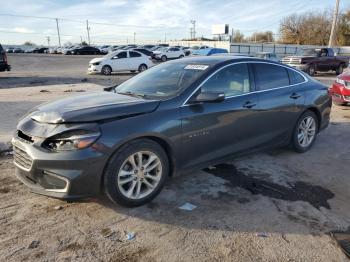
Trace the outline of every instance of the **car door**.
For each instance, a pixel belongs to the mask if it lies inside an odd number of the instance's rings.
[[[110,59],[110,63],[113,71],[125,71],[129,70],[128,67],[128,61],[127,63],[128,57],[127,51],[123,51],[118,53]]]
[[[138,52],[133,51],[129,51],[129,70],[138,70],[139,66],[143,63],[142,55]]]
[[[215,73],[208,79],[201,84],[196,92],[189,101],[200,92],[219,92],[225,93],[225,98],[223,102],[191,104],[190,102],[185,103],[180,109],[182,121],[183,137],[183,146],[184,152],[182,161],[184,167],[195,165],[224,157],[233,153],[237,153],[254,148],[260,144],[260,139],[258,131],[259,113],[256,109],[257,107],[257,94],[253,92],[252,77],[247,63],[239,63],[226,66]]]
[[[293,129],[302,108],[304,98],[302,90],[299,90],[298,84],[292,84],[287,70],[292,70],[280,65],[264,62],[256,62],[251,65],[253,65],[256,89],[258,93],[258,106],[257,108],[260,112],[261,119],[258,126],[259,133],[263,136],[264,144],[267,146],[278,144],[285,142],[288,138]],[[298,73],[298,75],[304,82],[304,77]],[[293,70],[292,72],[297,72]]]

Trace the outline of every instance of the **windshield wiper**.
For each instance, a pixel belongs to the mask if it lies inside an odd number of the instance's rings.
[[[131,96],[139,98],[145,98],[146,95],[144,94],[139,94],[128,91],[126,92],[117,92],[117,94],[119,94]]]

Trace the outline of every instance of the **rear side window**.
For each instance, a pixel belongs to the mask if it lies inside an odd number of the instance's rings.
[[[266,90],[281,87],[290,85],[289,84],[289,77],[286,68],[276,65],[264,63],[256,63],[255,65],[254,63],[255,73],[255,79],[258,90]]]
[[[130,51],[129,53],[130,57],[141,57],[141,54],[137,52]]]
[[[290,83],[291,84],[297,84],[301,83],[305,81],[304,77],[299,73],[297,73],[297,72],[293,70],[287,69],[289,75]]]
[[[250,92],[250,84],[249,73],[247,64],[241,63],[243,64],[238,64],[229,66],[224,68],[214,75],[206,82],[202,85],[201,90],[205,92],[216,92],[223,93],[227,96],[232,96],[239,95]]]

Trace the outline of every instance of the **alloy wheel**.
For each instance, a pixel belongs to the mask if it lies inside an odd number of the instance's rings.
[[[301,121],[298,129],[298,142],[300,146],[304,147],[308,147],[313,141],[315,137],[316,131],[316,122],[314,118],[310,116],[307,116]]]
[[[155,153],[148,151],[140,151],[135,153],[134,153],[127,158],[122,165],[117,175],[117,186],[120,191],[126,198],[133,199],[141,199],[147,196],[153,192],[156,188],[161,179],[162,173],[162,163],[159,157]]]

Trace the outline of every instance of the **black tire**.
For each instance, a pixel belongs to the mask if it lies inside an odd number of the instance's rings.
[[[129,72],[134,73],[136,72],[136,70],[132,70]]]
[[[311,76],[314,76],[316,72],[316,70],[315,65],[311,64],[308,69],[307,73]]]
[[[111,75],[112,71],[112,68],[108,65],[104,65],[106,66],[103,66],[101,70],[101,74],[106,75]]]
[[[336,71],[336,75],[339,75],[343,73],[345,65],[344,64],[340,64],[337,68]]]
[[[163,62],[166,62],[167,60],[167,58],[164,54],[161,58],[162,63]]]
[[[291,143],[294,150],[299,153],[303,153],[308,151],[313,145],[317,137],[318,130],[319,128],[319,124],[318,119],[315,113],[309,110],[308,110],[302,114],[299,119],[295,127],[293,132],[292,139]],[[313,139],[309,145],[305,147],[300,145],[299,141],[298,140],[299,127],[300,127],[302,121],[308,117],[312,117],[315,122],[316,125],[315,132]]]
[[[147,65],[145,64],[141,64],[138,69],[139,72],[142,72],[148,69]]]
[[[123,206],[132,207],[140,206],[150,201],[156,197],[160,192],[163,187],[169,176],[169,161],[167,155],[162,147],[157,143],[151,140],[147,139],[138,139],[128,143],[115,152],[107,165],[104,175],[103,184],[104,182],[104,191],[111,201],[115,203]],[[162,172],[161,177],[158,183],[151,193],[143,198],[137,199],[127,198],[120,190],[117,185],[117,175],[125,160],[131,155],[140,151],[149,151],[155,153],[158,157],[161,162],[162,166]]]
[[[180,55],[179,57],[180,59],[184,57],[184,55]]]

